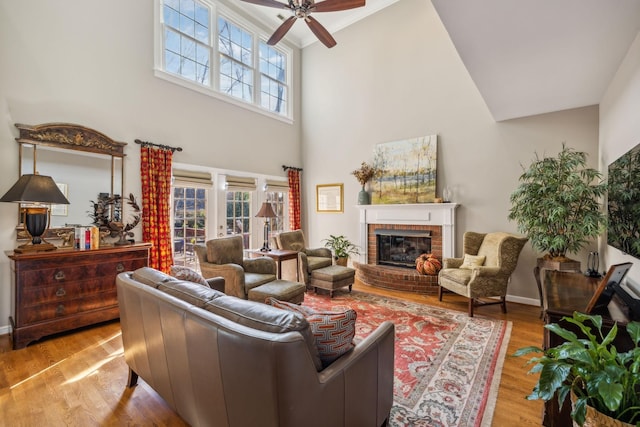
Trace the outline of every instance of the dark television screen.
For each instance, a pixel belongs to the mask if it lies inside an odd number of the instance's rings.
[[[640,259],[640,143],[608,166],[608,225],[607,244]]]

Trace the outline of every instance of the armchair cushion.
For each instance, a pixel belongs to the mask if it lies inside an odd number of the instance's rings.
[[[464,269],[473,269],[473,268],[482,266],[485,262],[486,256],[480,256],[465,254],[463,259],[463,263],[457,268]]]
[[[213,239],[206,242],[207,252],[207,262],[215,264],[236,264],[242,267],[243,265],[243,243],[242,236],[234,235],[230,236]]]
[[[353,341],[355,334],[355,325],[357,314],[354,309],[348,309],[342,312],[318,312],[310,308],[269,297],[266,299],[266,303],[275,307],[302,314],[310,324],[319,356],[323,366],[326,367],[342,355],[352,350],[355,345]]]

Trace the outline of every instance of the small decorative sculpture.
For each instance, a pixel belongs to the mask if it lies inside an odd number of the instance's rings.
[[[75,234],[73,230],[72,231],[60,232],[56,233],[58,237],[62,239],[62,247],[73,247]]]
[[[130,194],[127,200],[127,204],[133,208],[134,213],[132,221],[128,223],[121,222],[119,214],[113,221],[109,216],[111,209],[119,212],[118,208],[122,206],[122,198],[118,195],[107,197],[100,197],[97,202],[92,202],[94,206],[94,213],[89,215],[93,218],[95,224],[100,228],[101,242],[106,236],[117,237],[120,239],[114,245],[126,245],[130,244],[128,237],[134,237],[134,233],[131,230],[137,226],[141,219],[140,208],[133,194]]]

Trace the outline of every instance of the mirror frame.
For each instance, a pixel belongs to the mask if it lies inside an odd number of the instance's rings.
[[[111,195],[115,194],[114,190],[116,170],[116,160],[120,159],[120,195],[124,194],[124,147],[128,144],[116,141],[93,129],[84,126],[68,123],[47,123],[34,126],[16,123],[15,125],[19,130],[19,136],[15,139],[19,145],[19,176],[22,176],[23,144],[33,145],[33,171],[23,173],[35,173],[37,169],[37,147],[42,146],[107,155],[111,157]],[[48,229],[44,236],[46,238],[60,238],[59,233],[64,233],[70,231],[71,227],[54,227]],[[17,239],[21,240],[30,238],[24,227],[18,213]]]

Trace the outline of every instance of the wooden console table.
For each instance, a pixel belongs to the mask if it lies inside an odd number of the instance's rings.
[[[133,270],[148,265],[149,250],[152,244],[141,243],[124,246],[113,246],[90,250],[62,249],[46,252],[15,253],[11,250],[5,253],[11,259],[13,311],[9,319],[12,329],[13,349],[23,348],[31,342],[45,336],[101,322],[118,318],[119,314],[115,282],[115,276],[121,272]]]
[[[543,312],[545,324],[556,323],[580,336],[582,332],[575,326],[561,319],[566,316],[571,317],[574,311],[584,312],[597,286],[601,279],[587,277],[580,273],[546,270],[543,277]],[[619,325],[618,334],[614,342],[619,351],[626,351],[633,347],[633,342],[624,329],[619,327],[627,324],[630,319],[623,302],[615,298],[603,311],[595,313],[603,316],[603,330],[608,332],[615,323]],[[543,425],[547,427],[563,427],[573,425],[570,417],[571,407],[569,399],[565,400],[564,405],[560,408],[555,398],[545,403],[543,421]],[[561,344],[564,339],[548,331],[545,327],[543,347],[545,349]]]

